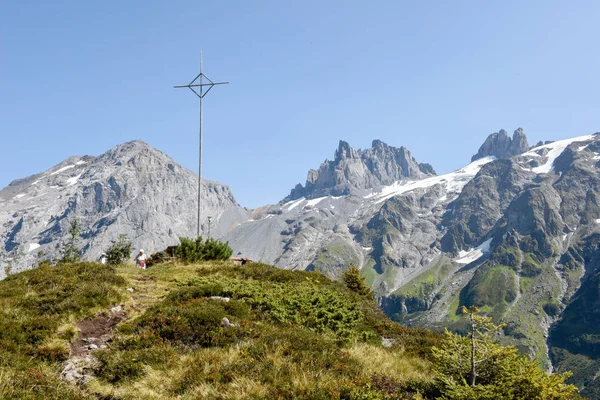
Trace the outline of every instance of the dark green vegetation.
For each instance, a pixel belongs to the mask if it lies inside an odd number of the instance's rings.
[[[600,272],[595,274],[586,281],[578,292],[576,296],[564,311],[559,322],[552,331],[551,354],[555,363],[560,371],[572,370],[574,374],[573,382],[581,387],[585,395],[591,398],[600,398],[600,382],[595,378],[600,367]]]
[[[151,255],[147,262],[149,266],[161,263],[175,260],[187,263],[196,263],[201,261],[222,260],[228,260],[231,256],[233,251],[227,242],[217,241],[211,238],[204,240],[201,236],[195,239],[180,237],[180,244],[175,246],[171,246],[164,250]]]
[[[186,265],[167,263],[145,271],[124,265],[117,268],[90,263],[45,267],[12,276],[0,283],[0,393],[2,398],[27,399],[176,399],[433,399],[445,395],[451,399],[488,398],[510,382],[500,373],[486,384],[486,396],[470,397],[461,394],[461,381],[443,369],[443,363],[433,356],[433,347],[453,353],[452,341],[430,331],[403,327],[389,320],[361,288],[362,278],[335,283],[317,272],[288,271],[261,264],[236,265],[222,261]],[[95,315],[116,303],[123,303],[129,318],[120,324],[108,349],[92,352],[99,361],[93,370],[95,377],[83,387],[69,386],[58,379],[61,364],[69,355],[69,344],[77,334],[72,324],[77,320]],[[549,379],[561,388],[561,377],[548,377],[530,363],[525,365],[531,373],[525,382],[543,387]],[[517,398],[574,399],[567,391],[540,398],[541,389]],[[519,375],[525,370],[513,358],[500,366]],[[132,286],[133,295],[124,289]],[[383,337],[389,346],[382,346]]]
[[[112,240],[109,248],[106,252],[107,257],[107,261],[109,265],[116,265],[120,264],[129,259],[131,255],[132,249],[132,242],[128,240],[127,235],[121,234],[117,240]]]
[[[10,276],[0,283],[0,397],[4,399],[82,399],[87,397],[80,391],[59,380],[57,371],[61,362],[69,357],[69,342],[75,334],[73,327],[68,325],[69,321],[92,316],[120,299],[125,280],[116,274],[115,269],[94,263],[65,264],[57,267],[43,266],[37,269]]]

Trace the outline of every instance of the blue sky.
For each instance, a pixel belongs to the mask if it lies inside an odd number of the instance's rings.
[[[73,155],[98,155],[119,143],[140,138],[194,171],[197,167],[198,103],[188,90],[174,90],[173,85],[186,84],[197,74],[200,49],[204,55],[204,71],[211,79],[231,81],[229,85],[216,88],[207,96],[204,109],[204,177],[228,184],[241,205],[253,207],[281,200],[298,181],[304,183],[309,168],[317,168],[325,158],[331,159],[340,138],[357,148],[368,148],[374,138],[395,146],[405,145],[420,162],[430,162],[440,174],[465,166],[488,134],[503,128],[510,132],[522,126],[532,144],[539,140],[560,139],[600,131],[599,33],[600,3],[593,1],[319,1],[51,1],[24,1],[0,2],[0,188],[15,179],[40,172]]]

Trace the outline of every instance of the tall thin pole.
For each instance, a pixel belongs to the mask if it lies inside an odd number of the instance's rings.
[[[203,102],[203,97],[202,94],[199,98],[199,157],[198,198],[197,225],[197,237],[200,237],[201,225],[201,195],[202,173],[202,134],[203,120],[202,116]],[[200,85],[204,84],[203,83],[202,56],[202,50],[200,53]],[[202,86],[199,87],[202,89]]]
[[[174,86],[176,88],[188,88],[196,94],[199,98],[199,155],[198,188],[198,200],[197,223],[197,236],[200,237],[201,227],[201,197],[202,175],[202,136],[203,120],[202,116],[203,106],[203,97],[216,85],[228,84],[230,82],[214,82],[203,73],[202,62],[202,52],[200,52],[200,72],[188,85]],[[208,82],[204,83],[203,78],[205,78]],[[199,78],[199,83],[194,83],[198,80]]]

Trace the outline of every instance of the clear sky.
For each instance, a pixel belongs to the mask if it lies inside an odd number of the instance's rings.
[[[204,177],[230,185],[240,205],[254,207],[281,200],[298,181],[304,183],[309,168],[317,168],[324,159],[331,158],[341,138],[356,148],[368,148],[373,139],[408,148],[419,162],[430,162],[440,174],[465,166],[488,134],[503,128],[510,132],[522,126],[532,144],[539,140],[560,139],[600,131],[600,30],[600,1],[407,1],[295,0],[183,1],[55,1],[3,0],[0,9],[0,188],[15,179],[40,172],[73,155],[98,155],[119,143],[140,138],[190,169],[197,170],[198,99],[186,89],[173,90],[173,85],[187,84],[198,73],[200,49],[204,56],[204,71],[211,79],[230,81],[229,85],[214,88],[204,100]]]

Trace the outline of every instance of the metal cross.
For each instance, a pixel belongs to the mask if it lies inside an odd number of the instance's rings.
[[[214,82],[207,77],[203,72],[202,67],[202,53],[200,53],[200,72],[188,85],[178,86],[174,86],[174,88],[188,88],[198,96],[200,104],[199,121],[199,150],[198,193],[197,231],[197,237],[200,237],[201,227],[201,195],[202,173],[202,115],[203,99],[210,90],[216,85],[228,84],[230,82]],[[205,77],[208,83],[202,82]]]

